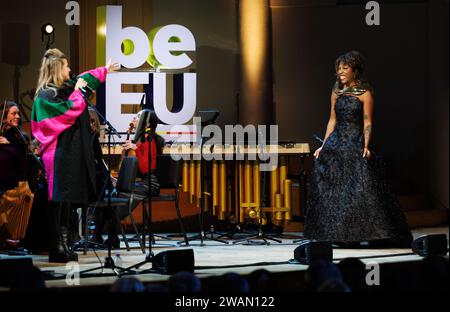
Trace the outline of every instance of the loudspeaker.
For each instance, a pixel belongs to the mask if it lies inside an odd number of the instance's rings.
[[[30,25],[21,23],[7,23],[2,25],[2,30],[1,34],[2,42],[2,62],[7,64],[24,66],[29,64],[30,60]]]
[[[33,266],[31,257],[20,257],[10,256],[4,257],[0,256],[0,286],[9,286],[16,281],[19,274],[27,270],[31,270]]]
[[[447,236],[444,234],[433,234],[431,235],[424,235],[414,240],[411,245],[413,252],[421,256],[425,257],[433,255],[439,255],[446,256],[448,249]]]
[[[194,254],[192,249],[186,249],[182,250],[171,250],[158,253],[153,259],[152,264],[152,268],[160,273],[165,274],[173,274],[181,271],[190,272],[194,272]]]
[[[300,264],[304,264],[308,265],[312,262],[316,260],[320,260],[331,261],[333,260],[333,253],[332,244],[328,242],[310,241],[306,240],[306,241],[301,242],[299,246],[294,250],[294,257]]]

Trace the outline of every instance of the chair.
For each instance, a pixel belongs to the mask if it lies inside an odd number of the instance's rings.
[[[133,199],[133,194],[137,171],[137,158],[133,157],[125,157],[122,162],[120,169],[116,187],[117,195],[118,196],[124,193],[131,195],[122,197],[111,197],[110,203],[112,208],[114,209],[114,213],[118,216],[120,220],[129,215],[129,216],[134,227],[135,232],[138,233],[138,231],[134,221],[133,215],[127,212],[131,211],[131,206]],[[107,196],[98,202],[90,203],[88,207],[94,207],[94,212],[96,208],[105,208],[109,206],[109,199]],[[122,236],[128,252],[130,249],[123,227],[120,225]],[[85,229],[85,236],[87,238],[89,218],[86,218]],[[87,239],[85,239],[84,244],[84,252],[86,255],[87,243]],[[140,245],[143,252],[145,251],[142,241],[139,240]]]
[[[185,244],[189,245],[186,232],[183,223],[179,206],[180,178],[181,178],[182,162],[180,161],[176,161],[169,155],[157,155],[157,168],[156,172],[160,186],[160,189],[170,189],[174,190],[174,195],[166,194],[161,194],[157,196],[152,196],[151,199],[152,202],[172,201],[175,203],[175,207],[181,231],[183,235]],[[143,205],[143,213],[144,225],[146,224],[145,220],[149,220],[146,212],[145,205]],[[148,199],[144,199],[144,203],[148,203]],[[143,244],[145,245],[145,240],[143,240]]]

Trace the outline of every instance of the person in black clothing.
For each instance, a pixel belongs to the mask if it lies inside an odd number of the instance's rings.
[[[0,219],[0,249],[7,250],[17,250],[20,244],[20,240],[24,238],[25,234],[25,228],[16,226],[16,222],[20,222],[28,225],[28,221],[33,201],[33,196],[31,188],[32,180],[25,182],[31,175],[31,162],[27,158],[27,149],[24,145],[29,144],[29,137],[20,128],[21,114],[17,104],[10,101],[5,101],[4,105],[0,105],[0,142],[1,146],[0,155],[0,212],[2,216]],[[20,216],[20,221],[16,218]]]
[[[322,146],[314,152],[314,163],[310,179],[308,200],[306,212],[304,236],[306,239],[328,241],[350,246],[358,246],[360,242],[369,242],[373,245],[382,244],[386,246],[409,247],[413,238],[399,203],[388,182],[382,158],[374,153],[371,144],[372,131],[373,89],[367,81],[365,59],[358,51],[351,51],[338,57],[335,63],[336,81],[331,93],[331,111],[326,133]]]

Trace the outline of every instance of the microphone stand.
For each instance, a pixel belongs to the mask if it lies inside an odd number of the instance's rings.
[[[90,103],[83,89],[81,89],[87,105],[95,110],[98,115],[107,126],[108,140],[108,175],[108,179],[111,175],[111,135],[116,135],[119,139],[121,136],[118,132],[112,125],[97,109],[97,108]],[[90,269],[84,270],[79,273],[82,274],[101,269],[103,270],[104,268],[111,269],[115,275],[120,276],[122,275],[120,271],[126,271],[130,273],[134,273],[135,272],[127,268],[120,267],[116,265],[111,255],[111,251],[112,247],[110,243],[107,246],[108,250],[108,254],[104,262],[101,266]],[[108,192],[108,202],[107,209],[112,209],[111,204],[111,198],[112,190],[110,185]],[[113,211],[113,215],[115,214]],[[84,234],[87,235],[87,233]]]
[[[306,208],[307,198],[306,200],[307,193],[305,189],[306,189],[306,174],[304,162],[304,158],[302,155],[301,160],[301,169],[302,167],[300,174],[300,189],[303,190],[301,194],[302,201],[301,204],[301,209],[305,209]],[[324,139],[320,138],[317,134],[313,134],[313,138],[323,146],[324,144]],[[293,243],[296,243],[301,242],[305,240],[304,238],[300,238],[300,239],[293,240]],[[304,216],[303,218],[302,222],[304,220]]]
[[[146,209],[148,218],[147,223],[143,232],[143,241],[145,242],[146,233],[148,230],[149,238],[149,242],[148,253],[143,261],[140,262],[127,268],[127,270],[134,268],[138,268],[148,263],[151,263],[153,267],[154,254],[152,250],[153,233],[152,232],[152,205],[151,182],[151,173],[152,157],[151,150],[152,152],[151,144],[153,139],[151,134],[152,129],[146,129],[145,132],[147,134],[146,139],[148,143],[148,168],[147,175],[148,183],[147,200],[147,204]],[[139,272],[139,274],[156,273],[160,273],[152,267],[146,270]],[[140,139],[139,137],[135,138],[136,142]]]
[[[231,242],[234,244],[238,244],[247,240],[247,244],[259,244],[254,241],[258,239],[262,240],[264,245],[270,245],[270,242],[267,241],[270,240],[280,243],[283,241],[274,238],[273,235],[265,234],[262,228],[263,218],[263,207],[266,207],[266,198],[265,194],[266,182],[266,171],[264,171],[262,178],[262,186],[260,195],[259,216],[259,220],[258,233],[254,236],[241,239]],[[264,148],[263,144],[259,143],[258,149],[262,152]],[[262,136],[259,134],[260,138]]]
[[[199,191],[200,197],[199,196],[200,204],[200,210],[199,219],[200,227],[199,234],[194,235],[194,236],[187,239],[187,241],[200,240],[200,246],[205,246],[204,240],[210,240],[226,244],[229,242],[214,237],[215,232],[210,230],[205,234],[204,225],[204,191],[206,190],[202,190],[202,186],[200,186],[200,193]],[[200,137],[200,147],[199,151],[200,155],[200,170],[199,175],[201,179],[203,179],[202,174],[203,176],[203,143],[204,137]],[[206,236],[210,233],[210,237]]]

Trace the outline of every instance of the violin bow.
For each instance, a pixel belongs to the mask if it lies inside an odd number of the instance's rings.
[[[2,112],[2,116],[0,122],[0,136],[4,135],[3,134],[3,124],[4,116],[6,108],[7,101],[5,97],[3,110]]]

